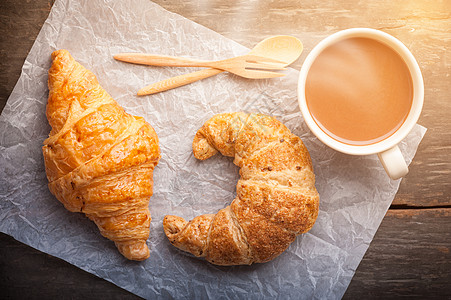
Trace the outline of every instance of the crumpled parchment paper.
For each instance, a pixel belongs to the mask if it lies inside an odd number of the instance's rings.
[[[113,55],[120,52],[143,52],[208,59],[220,59],[246,53],[248,49],[212,31],[146,0],[110,1],[57,0],[24,64],[22,73],[0,118],[0,230],[35,248],[60,258],[145,298],[279,298],[341,298],[398,189],[400,181],[390,181],[375,155],[358,157],[341,154],[325,146],[311,134],[303,120],[298,106],[296,93],[298,72],[290,68],[285,78],[264,80],[248,80],[226,73],[179,88],[147,97],[135,97],[137,90],[145,85],[194,70],[190,68],[153,67],[133,65],[115,61]],[[151,257],[143,262],[128,261],[120,255],[112,242],[101,236],[94,224],[81,214],[69,212],[49,193],[40,146],[51,130],[44,115],[48,95],[47,78],[51,51],[67,48],[79,62],[96,74],[100,83],[129,113],[142,116],[154,127],[160,139],[162,158],[154,173],[154,193],[150,205],[152,216],[150,239]],[[235,186],[239,176],[231,158],[216,156],[204,162],[197,161],[192,155],[191,144],[196,130],[214,114],[239,110],[274,115],[303,140],[310,152],[316,175],[316,185],[320,195],[320,213],[312,231],[298,237],[288,250],[271,262],[249,266],[218,267],[176,249],[167,240],[163,232],[162,219],[168,213],[190,219],[202,213],[214,213],[229,204],[235,196]],[[399,147],[410,164],[426,129],[417,125]]]

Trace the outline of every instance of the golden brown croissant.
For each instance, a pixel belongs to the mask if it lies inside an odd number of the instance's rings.
[[[219,114],[207,121],[194,137],[193,146],[194,157],[203,160],[209,158],[219,151],[224,155],[234,157],[234,163],[240,167],[240,179],[237,185],[237,195],[230,206],[220,210],[217,214],[201,215],[188,222],[177,216],[165,216],[163,223],[165,234],[173,245],[217,265],[236,265],[266,262],[281,254],[294,240],[296,236],[311,229],[318,215],[319,196],[314,185],[315,179],[309,154],[301,139],[293,134],[281,123],[272,117],[258,114],[249,114],[238,112]]]
[[[148,207],[150,197],[153,191],[153,171],[160,158],[158,138],[153,128],[142,118],[127,114],[99,84],[94,74],[75,61],[67,50],[59,50],[52,53],[53,62],[49,72],[49,95],[46,114],[52,128],[49,138],[44,141],[43,152],[49,189],[68,210],[74,212],[82,212],[96,223],[102,235],[114,241],[119,251],[126,257],[133,260],[142,260],[149,257],[149,250],[146,243],[148,238],[151,217]]]

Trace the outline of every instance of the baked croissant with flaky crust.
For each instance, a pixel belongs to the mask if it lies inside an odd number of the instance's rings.
[[[151,218],[148,206],[153,190],[153,171],[160,158],[158,138],[154,130],[143,118],[130,115],[124,111],[99,84],[94,74],[75,61],[67,50],[59,50],[52,53],[53,62],[49,72],[49,95],[46,114],[52,128],[48,139],[44,140],[43,152],[49,189],[69,211],[83,213],[96,223],[102,235],[115,242],[118,249],[127,259],[142,260],[149,257],[149,250],[146,243],[148,238]]]
[[[309,154],[301,139],[292,133],[280,122],[270,116],[237,112],[216,115],[206,122],[195,135],[193,143],[193,151],[196,158],[203,160],[215,155],[218,151],[224,155],[234,157],[234,164],[240,167],[240,179],[237,185],[237,195],[230,206],[220,210],[217,214],[208,214],[199,216],[188,222],[178,216],[165,216],[163,223],[164,231],[171,243],[178,248],[200,257],[205,257],[207,261],[219,265],[238,265],[267,262],[280,254],[294,241],[296,236],[311,229],[318,215],[319,196],[314,185],[315,179]]]

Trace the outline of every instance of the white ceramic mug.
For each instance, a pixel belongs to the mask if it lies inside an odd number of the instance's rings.
[[[336,150],[347,154],[360,155],[378,154],[380,160],[388,175],[393,179],[399,179],[408,173],[408,168],[403,156],[397,145],[406,137],[416,123],[420,115],[423,105],[424,91],[423,78],[419,67],[414,57],[405,45],[397,39],[386,33],[378,30],[366,28],[354,28],[341,31],[331,35],[323,40],[317,45],[313,49],[308,55],[301,68],[298,86],[298,97],[301,111],[306,122],[311,130],[323,143]],[[391,48],[401,56],[409,69],[413,85],[413,94],[412,105],[409,113],[406,119],[400,128],[387,138],[376,143],[365,145],[352,145],[341,142],[331,137],[327,134],[317,125],[308,108],[305,93],[305,86],[308,73],[313,63],[320,53],[327,47],[342,40],[356,37],[361,37],[370,38],[383,43]]]

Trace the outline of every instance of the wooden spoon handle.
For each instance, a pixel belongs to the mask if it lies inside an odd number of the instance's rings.
[[[143,53],[121,53],[113,56],[117,60],[137,64],[156,66],[162,66],[185,67],[195,66],[204,67],[210,67],[209,61],[205,61],[201,60],[187,58],[170,56],[160,55],[147,54]]]
[[[161,81],[147,86],[139,90],[137,94],[140,96],[153,94],[164,91],[174,88],[179,87],[203,79],[216,75],[222,72],[223,70],[210,68],[211,69],[204,69],[199,71],[186,74],[174,77],[167,79]]]

